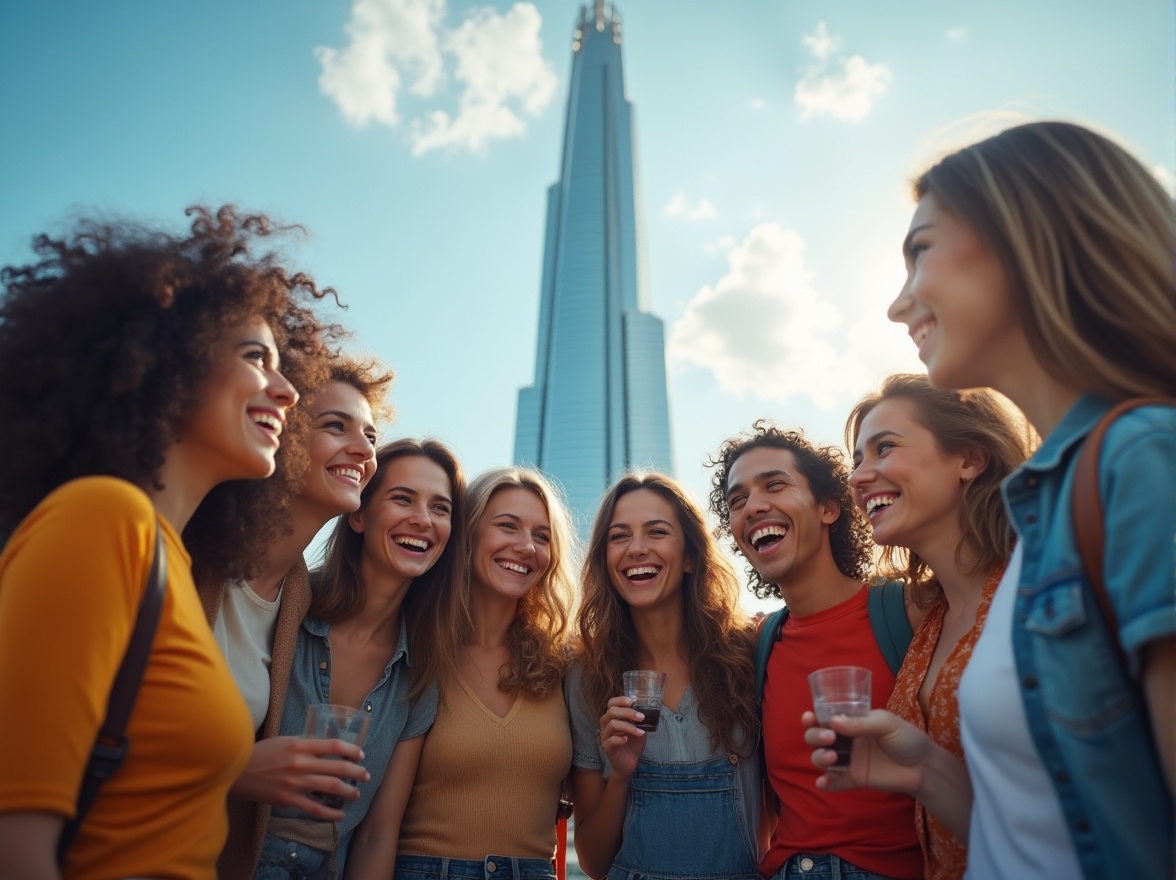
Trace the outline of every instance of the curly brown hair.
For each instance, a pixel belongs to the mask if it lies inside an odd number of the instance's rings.
[[[157,486],[166,448],[177,441],[184,420],[196,404],[221,340],[228,329],[261,317],[273,331],[283,374],[299,392],[322,384],[331,340],[343,334],[340,327],[323,325],[308,306],[334,291],[318,288],[309,275],[288,272],[274,253],[255,254],[258,243],[289,230],[260,215],[240,214],[230,205],[215,212],[196,205],[185,212],[192,220],[187,235],[174,235],[124,222],[79,221],[70,233],[58,239],[44,234],[33,239],[37,262],[2,269],[3,298],[0,302],[0,406],[8,414],[0,448],[0,536],[6,536],[47,493],[73,478],[101,474],[119,477],[143,487]],[[283,521],[284,510],[270,507],[259,490],[266,481],[233,481],[210,491],[185,530],[184,539],[197,568],[228,578],[248,574]],[[293,459],[303,456],[306,420],[291,409],[279,455]]]
[[[983,457],[986,466],[966,485],[958,510],[961,537],[955,553],[956,566],[960,566],[966,549],[976,556],[974,561],[965,571],[969,574],[986,571],[1010,556],[1012,531],[1000,488],[1005,478],[1028,457],[1033,444],[1032,433],[1024,419],[1003,404],[996,394],[984,389],[958,391],[934,389],[924,374],[893,374],[885,379],[879,391],[863,397],[849,414],[844,432],[847,448],[856,450],[863,421],[883,400],[905,400],[913,404],[913,418],[933,435],[938,448],[947,455],[972,451]],[[927,608],[942,592],[941,586],[924,559],[908,548],[886,545],[881,548],[878,575],[885,579],[901,578],[914,586],[917,605]],[[853,453],[855,462],[860,460],[857,451]]]
[[[698,703],[700,720],[709,728],[712,747],[722,746],[727,751],[747,754],[757,739],[759,727],[755,698],[753,659],[755,639],[755,627],[739,607],[739,579],[707,531],[702,512],[676,480],[659,473],[636,473],[624,476],[606,492],[593,525],[582,576],[582,603],[578,618],[579,633],[577,654],[581,665],[584,697],[597,715],[604,715],[609,699],[622,691],[622,671],[637,668],[637,639],[630,608],[613,585],[607,562],[608,533],[616,503],[625,495],[643,488],[655,492],[675,509],[685,537],[685,559],[690,562],[682,583],[685,641],[690,667],[690,682]]]
[[[775,448],[790,451],[817,501],[837,503],[840,512],[836,521],[830,525],[831,550],[838,570],[847,577],[864,580],[870,572],[874,547],[867,522],[855,505],[848,481],[849,470],[842,450],[832,445],[819,446],[808,440],[800,430],[786,430],[765,419],[755,421],[750,431],[724,441],[717,454],[707,461],[706,466],[714,468],[708,505],[720,524],[713,530],[716,538],[732,538],[731,546],[734,552],[740,552],[731,532],[729,507],[726,500],[730,470],[736,460],[751,449],[762,447]],[[749,566],[746,571],[749,579],[748,586],[759,599],[783,597],[778,585],[765,582],[754,568]]]
[[[337,382],[349,385],[359,391],[372,409],[373,418],[377,425],[389,423],[393,420],[395,413],[388,395],[395,378],[395,373],[376,357],[340,356],[330,361],[326,383]]]
[[[447,652],[452,659],[451,670],[457,670],[457,651],[472,635],[471,593],[472,585],[472,555],[476,550],[473,537],[492,496],[502,489],[521,488],[536,494],[547,511],[551,532],[549,565],[541,580],[519,601],[516,615],[506,636],[510,659],[498,686],[503,692],[524,694],[542,700],[559,688],[569,659],[567,639],[574,597],[573,573],[576,554],[575,538],[565,506],[556,490],[540,472],[531,468],[499,467],[483,472],[470,483],[468,491],[467,532],[468,538],[465,574],[458,614],[452,629],[454,637]]]

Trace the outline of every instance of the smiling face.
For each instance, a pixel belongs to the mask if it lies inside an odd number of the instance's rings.
[[[622,599],[632,607],[653,607],[669,601],[681,601],[681,589],[684,576],[691,566],[686,554],[686,541],[679,517],[673,504],[659,493],[649,489],[637,489],[623,495],[616,501],[607,534],[606,563],[611,583]]]
[[[256,319],[227,333],[198,396],[198,402],[185,419],[177,447],[184,457],[185,468],[200,471],[213,484],[234,479],[264,478],[273,473],[286,411],[298,401],[298,393],[279,371],[277,348],[271,330],[264,320]]]
[[[452,529],[453,489],[446,471],[430,458],[417,455],[402,455],[391,459],[374,477],[379,481],[368,504],[349,518],[352,529],[363,534],[361,566],[406,579],[418,577],[431,569],[446,547]]]
[[[960,538],[960,508],[967,483],[978,474],[976,456],[943,453],[933,433],[916,420],[916,403],[898,398],[880,401],[862,420],[854,453],[855,469],[850,479],[856,501],[871,523],[875,542],[879,544],[906,547],[925,559],[942,557],[944,549],[953,554]]]
[[[732,535],[740,551],[765,582],[782,586],[834,565],[829,539],[829,526],[838,520],[840,509],[834,501],[817,501],[791,450],[768,446],[755,446],[742,453],[729,467],[726,501],[729,510]]]
[[[375,444],[376,436],[370,405],[361,392],[350,384],[338,381],[329,383],[316,393],[310,407],[311,426],[307,442],[309,469],[298,499],[321,510],[328,518],[357,510],[360,505],[361,491],[375,471]]]
[[[508,485],[492,494],[475,526],[472,538],[471,563],[473,589],[512,601],[519,600],[544,577],[550,564],[551,527],[546,507],[537,494],[529,489]]]
[[[995,253],[962,219],[942,208],[933,196],[927,194],[917,205],[903,249],[908,274],[904,287],[887,312],[892,322],[905,323],[936,388],[1009,387],[1007,377],[1014,377],[1037,361],[1031,354],[1004,271]]]

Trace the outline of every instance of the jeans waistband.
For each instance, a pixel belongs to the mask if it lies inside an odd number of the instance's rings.
[[[433,875],[444,880],[451,878],[463,880],[548,880],[555,876],[552,859],[520,858],[495,855],[489,855],[480,860],[411,855],[397,856],[397,871],[416,871]]]

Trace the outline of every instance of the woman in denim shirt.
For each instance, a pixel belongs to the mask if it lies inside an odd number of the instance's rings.
[[[568,677],[567,690],[573,725],[576,852],[589,876],[626,880],[660,877],[755,880],[761,847],[758,832],[762,785],[756,746],[759,727],[754,700],[753,666],[754,628],[738,607],[739,581],[707,531],[701,512],[672,478],[659,474],[625,476],[607,492],[594,522],[584,573],[578,660]],[[636,725],[645,718],[622,693],[622,672],[631,669],[652,669],[668,674],[658,729],[647,734]]]
[[[969,841],[968,877],[1170,878],[1173,873],[1173,790],[1176,785],[1176,720],[1171,699],[1176,681],[1176,411],[1170,406],[1148,406],[1123,415],[1106,435],[1098,470],[1106,533],[1103,575],[1118,624],[1113,630],[1100,611],[1078,552],[1070,510],[1077,452],[1090,430],[1117,401],[1144,396],[1176,397],[1176,317],[1173,306],[1176,223],[1172,201],[1142,164],[1113,142],[1079,126],[1057,122],[1022,125],[948,156],[915,183],[919,203],[904,245],[909,279],[890,310],[891,320],[906,323],[937,388],[990,386],[1019,406],[1044,440],[1035,455],[1005,482],[1004,495],[1019,541],[959,690],[967,769],[914,730],[880,711],[861,721],[836,721],[835,730],[871,736],[868,778],[861,760],[846,774],[826,774],[819,783],[833,789],[859,783],[911,792]],[[808,742],[826,746],[833,733],[813,727]],[[827,767],[830,753],[819,748],[813,762]]]
[[[446,603],[454,600],[452,585],[461,547],[465,483],[460,465],[447,447],[437,441],[404,439],[384,446],[376,452],[376,473],[362,492],[359,510],[338,520],[322,567],[312,574],[313,599],[299,634],[280,733],[295,737],[304,731],[308,704],[331,703],[359,708],[371,714],[363,761],[372,779],[358,783],[359,798],[342,805],[343,818],[338,824],[317,820],[296,809],[278,808],[271,814],[255,880],[332,880],[343,875],[365,877],[364,860],[395,852],[397,834],[424,739],[436,713],[437,643],[435,629]]]

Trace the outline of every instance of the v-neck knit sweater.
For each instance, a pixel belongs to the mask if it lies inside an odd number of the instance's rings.
[[[571,768],[572,746],[568,714],[560,689],[541,701],[520,695],[504,718],[489,710],[460,677],[445,679],[435,722],[426,737],[416,778],[401,826],[398,854],[481,860],[488,855],[550,859],[554,856],[556,815],[561,783]]]

